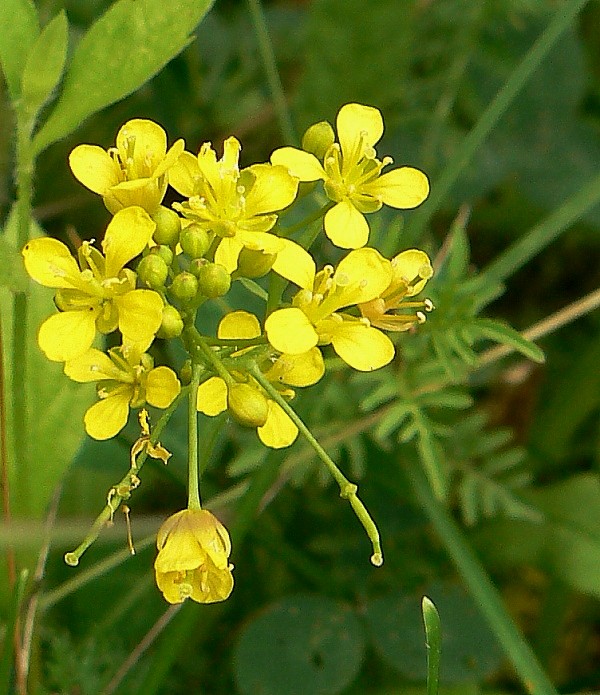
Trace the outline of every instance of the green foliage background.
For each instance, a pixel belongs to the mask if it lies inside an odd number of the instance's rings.
[[[74,571],[61,561],[105,503],[105,493],[126,471],[136,423],[115,440],[101,443],[82,438],[81,416],[92,393],[69,383],[31,347],[28,388],[35,408],[27,435],[30,470],[12,472],[14,525],[2,527],[2,547],[15,546],[25,562],[33,563],[43,539],[43,521],[58,482],[63,489],[41,591],[31,673],[32,693],[215,693],[412,695],[425,692],[425,646],[419,607],[424,593],[434,600],[442,617],[442,693],[522,693],[510,667],[422,505],[410,471],[423,470],[447,492],[448,509],[461,521],[464,540],[479,555],[544,667],[563,692],[600,691],[600,486],[599,482],[600,324],[598,311],[542,338],[547,363],[538,366],[520,356],[482,364],[477,358],[492,338],[535,358],[539,354],[501,319],[521,331],[600,286],[600,205],[591,205],[524,266],[484,282],[478,272],[597,177],[600,160],[600,2],[591,0],[559,40],[486,139],[423,231],[417,213],[386,213],[375,231],[381,248],[388,254],[416,245],[446,258],[429,291],[437,308],[419,334],[400,342],[398,362],[374,374],[352,376],[344,369],[296,399],[297,410],[346,473],[360,482],[362,496],[381,529],[386,561],[380,570],[369,565],[369,545],[360,527],[302,441],[282,453],[263,450],[254,436],[223,420],[202,420],[201,436],[207,450],[202,485],[203,497],[233,531],[236,588],[230,600],[218,606],[187,605],[169,613],[152,581],[152,534],[165,516],[185,505],[185,413],[179,409],[162,440],[174,456],[168,466],[149,460],[131,505],[137,555],[126,560],[124,520],[120,515]],[[427,171],[433,186],[497,92],[564,3],[552,0],[375,0],[266,1],[263,8],[293,124],[299,134],[315,120],[333,120],[340,105],[351,100],[379,107],[387,128],[380,151]],[[84,66],[78,78],[106,109],[69,97],[76,86],[67,78],[55,103],[32,81],[29,101],[47,120],[34,139],[41,153],[35,180],[34,216],[44,232],[62,239],[97,237],[110,217],[97,198],[74,181],[66,163],[76,143],[111,144],[120,125],[134,116],[153,119],[194,152],[206,139],[218,146],[231,133],[242,139],[242,164],[265,160],[283,141],[248,3],[218,0],[189,41],[184,18],[199,3],[174,0],[156,13],[152,44],[126,24],[110,56],[76,43],[111,3],[43,0],[37,4],[43,26],[64,10],[69,22],[69,59]],[[0,209],[5,233],[0,239],[2,283],[15,291],[23,286],[12,218],[14,142],[8,78],[0,102]],[[54,20],[54,58],[36,58],[51,77],[64,56],[63,19]],[[31,337],[50,303],[49,293],[32,286]],[[10,315],[3,295],[2,316],[4,363],[10,386]],[[105,58],[114,61],[115,81],[103,85],[95,66]],[[137,656],[115,691],[111,683],[132,652]],[[157,66],[152,78],[137,90],[149,54]],[[4,618],[9,621],[12,595],[2,591]],[[147,650],[134,651],[162,618]],[[116,557],[113,568],[100,572],[96,563]]]

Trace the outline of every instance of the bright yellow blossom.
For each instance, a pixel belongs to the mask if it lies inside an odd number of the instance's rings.
[[[38,335],[39,346],[49,359],[55,361],[68,361],[86,352],[92,345],[96,332],[109,333],[119,328],[125,341],[149,343],[161,325],[163,302],[159,294],[151,290],[135,289],[136,274],[124,266],[147,247],[156,225],[141,207],[130,207],[117,212],[109,224],[102,245],[104,256],[88,242],[83,242],[79,250],[77,262],[63,242],[47,237],[30,240],[22,251],[27,272],[38,283],[58,290],[55,301],[61,312],[50,317],[41,325]]]
[[[334,351],[348,364],[359,371],[370,371],[383,366],[391,361],[394,355],[394,347],[389,338],[371,325],[368,319],[357,317],[339,310],[343,308],[368,302],[379,296],[389,285],[393,276],[392,264],[381,256],[375,249],[363,248],[350,252],[338,265],[337,270],[329,265],[315,276],[312,291],[302,290],[293,298],[293,307],[276,310],[266,319],[265,328],[269,342],[278,351],[289,354],[303,353],[319,345],[332,344]]]
[[[218,159],[210,143],[204,143],[197,156],[185,151],[170,172],[170,184],[181,194],[190,199],[174,206],[186,217],[197,223],[214,238],[219,239],[213,259],[232,273],[236,270],[240,253],[243,248],[276,255],[273,271],[301,286],[306,284],[308,276],[314,272],[314,263],[308,253],[294,242],[269,233],[277,221],[277,212],[290,205],[296,197],[299,181],[290,175],[285,167],[259,164],[240,170],[239,165],[240,144],[236,138],[230,137],[224,142],[222,159]]]
[[[168,172],[184,150],[184,141],[180,138],[167,152],[167,140],[165,131],[157,124],[149,120],[135,119],[129,121],[122,126],[117,135],[116,146],[106,151],[97,145],[79,145],[70,154],[69,163],[74,175],[84,186],[103,197],[104,202],[109,211],[114,214],[120,209],[135,205],[142,207],[151,215],[157,210],[164,197],[168,182]]]
[[[232,564],[228,563],[231,550],[231,541],[226,528],[209,511],[187,509],[170,516],[159,529],[157,540],[158,554],[154,564],[157,585],[167,601],[172,604],[182,603],[187,597],[199,603],[213,603],[227,599],[233,588]]]
[[[286,166],[290,172],[301,181],[323,180],[326,194],[336,204],[325,214],[324,225],[325,233],[335,245],[344,248],[355,249],[366,245],[369,235],[369,227],[364,215],[378,210],[385,204],[395,208],[406,209],[417,207],[428,197],[429,183],[424,173],[412,167],[401,167],[382,174],[382,169],[393,161],[391,157],[377,159],[374,147],[383,135],[383,120],[380,112],[375,108],[354,103],[343,105],[338,114],[336,123],[339,143],[333,143],[327,150],[322,163],[314,155],[291,147],[285,147],[274,151],[270,159],[273,164]]]
[[[433,269],[429,258],[426,253],[417,249],[410,249],[399,254],[392,259],[393,277],[388,287],[377,297],[367,302],[358,305],[362,315],[375,327],[389,331],[406,331],[413,325],[425,322],[425,315],[422,311],[431,311],[433,307],[431,301],[427,299],[420,301],[405,301],[406,298],[411,298],[420,293],[433,274]]]
[[[73,380],[81,383],[96,382],[100,400],[89,408],[84,417],[85,429],[90,436],[99,440],[109,439],[117,434],[126,424],[130,408],[140,408],[147,403],[162,409],[169,407],[180,391],[181,387],[178,378],[170,368],[163,366],[153,368],[153,360],[150,355],[143,353],[139,344],[126,344],[120,347],[109,350],[108,355],[96,349],[92,348],[82,355],[65,363],[64,371],[66,375]]]
[[[290,399],[294,397],[295,391],[283,385],[301,387],[311,385],[317,382],[324,375],[324,366],[322,356],[318,348],[314,347],[302,354],[292,355],[282,354],[273,361],[269,361],[264,370],[265,376],[279,391],[283,398]],[[233,371],[231,375],[235,384],[243,383],[266,400],[267,408],[266,419],[257,428],[257,433],[262,443],[272,448],[284,448],[294,443],[299,430],[279,404],[266,396],[258,383],[247,374]],[[230,387],[221,377],[215,376],[210,378],[199,387],[197,394],[197,409],[206,415],[215,416],[228,409]],[[255,316],[245,311],[236,311],[226,315],[219,324],[218,337],[224,339],[245,339],[257,337],[261,334],[260,324]]]

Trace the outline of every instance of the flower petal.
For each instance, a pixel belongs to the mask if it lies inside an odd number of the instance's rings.
[[[360,248],[367,243],[369,235],[369,227],[364,215],[353,206],[350,200],[346,199],[336,205],[326,213],[324,221],[324,228],[326,234],[333,244],[341,248],[354,249]]]
[[[417,249],[410,249],[400,253],[391,260],[394,276],[394,281],[407,285],[408,289],[405,296],[413,296],[419,293],[433,274],[433,270],[430,259],[426,253]],[[419,278],[423,278],[417,282],[414,281]]]
[[[351,251],[338,264],[334,277],[340,295],[344,302],[339,304],[338,308],[369,301],[379,296],[386,290],[393,278],[393,271],[391,263],[386,259],[375,249],[366,247]]]
[[[271,381],[284,383],[293,386],[302,387],[311,385],[318,382],[324,374],[325,370],[322,354],[318,347],[313,347],[310,351],[296,355],[283,354],[277,359],[269,371],[264,375]]]
[[[304,182],[314,181],[325,178],[325,172],[321,164],[315,155],[309,153],[292,147],[284,147],[275,150],[272,154],[270,160],[273,165],[280,165],[286,167],[290,174],[295,177]]]
[[[103,195],[113,186],[119,183],[119,166],[105,150],[98,146],[84,144],[76,147],[69,155],[69,165],[76,179],[86,187],[95,193]]]
[[[121,155],[133,157],[134,161],[142,163],[148,169],[148,173],[154,170],[164,158],[167,150],[167,137],[163,128],[155,122],[145,119],[132,119],[124,124],[120,129],[116,138],[116,145]],[[133,147],[129,146],[133,140]]]
[[[171,186],[180,194],[188,198],[198,194],[197,188],[198,183],[201,178],[201,173],[198,164],[198,158],[189,152],[184,151],[170,169],[168,179]]]
[[[70,379],[80,383],[93,382],[108,379],[119,381],[124,381],[123,377],[131,376],[126,372],[120,370],[108,355],[95,348],[90,348],[87,352],[65,363],[64,372]]]
[[[227,386],[221,377],[211,377],[200,385],[197,392],[197,410],[209,416],[216,416],[227,409]]]
[[[74,284],[70,279],[77,281],[80,276],[80,270],[75,259],[65,244],[53,238],[46,237],[29,240],[22,250],[25,267],[29,275],[37,282],[47,287],[56,288],[73,288]]]
[[[156,225],[145,210],[137,206],[123,208],[115,214],[107,228],[102,245],[106,258],[105,274],[107,278],[116,277],[127,263],[142,252],[146,247],[156,229]]]
[[[401,167],[390,171],[382,175],[372,182],[363,186],[362,191],[380,199],[385,204],[398,209],[412,209],[423,203],[429,194],[430,187],[428,177],[420,170],[410,167]]]
[[[360,371],[371,371],[379,368],[387,364],[393,359],[395,352],[394,346],[390,339],[380,331],[361,322],[350,321],[342,323],[332,337],[332,344],[335,351],[348,365]]]
[[[224,237],[219,243],[214,255],[214,262],[222,265],[231,275],[237,268],[239,255],[244,245],[238,237]]]
[[[180,392],[181,385],[175,373],[169,368],[165,366],[160,366],[150,371],[147,377],[146,388],[146,401],[151,405],[163,409],[169,407]]]
[[[96,440],[105,440],[115,436],[124,427],[127,422],[129,411],[129,403],[131,394],[128,390],[124,389],[97,402],[88,409],[84,417],[85,428],[87,433]]]
[[[257,164],[243,170],[250,173],[255,177],[252,185],[246,195],[246,216],[250,217],[278,211],[290,205],[295,199],[298,188],[298,180],[292,176],[284,166],[275,166],[268,164]]]
[[[95,322],[97,312],[91,308],[80,311],[67,311],[52,315],[41,325],[38,334],[38,343],[47,358],[53,361],[68,361],[80,356],[91,347],[96,333]]]
[[[357,148],[362,137],[362,146],[372,147],[379,141],[383,134],[383,119],[379,110],[375,108],[355,103],[343,105],[338,113],[336,123],[338,138],[344,159],[357,157]]]
[[[235,311],[227,314],[222,318],[218,326],[217,337],[221,339],[251,339],[260,336],[262,331],[259,320],[255,315],[245,311]]]
[[[298,434],[298,428],[284,411],[279,404],[269,399],[267,402],[268,406],[268,414],[267,419],[264,425],[257,428],[257,433],[262,443],[274,449],[284,448],[291,445],[295,440]]]
[[[274,271],[286,279],[305,289],[312,289],[316,271],[315,263],[311,255],[298,244],[288,239],[279,238],[283,246],[277,253],[276,259],[272,267]]]
[[[280,352],[294,355],[306,352],[317,345],[318,335],[310,321],[301,309],[293,307],[278,310],[269,315],[265,323],[265,328],[269,342],[274,348]]]
[[[159,294],[151,290],[138,289],[113,298],[118,310],[118,326],[125,340],[142,343],[155,335],[162,322],[163,301]]]

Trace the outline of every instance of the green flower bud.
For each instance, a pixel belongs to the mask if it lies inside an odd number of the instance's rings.
[[[154,233],[153,237],[156,243],[170,246],[174,246],[179,240],[179,236],[181,231],[181,219],[176,212],[161,205],[152,216],[153,221],[156,223],[157,227]]]
[[[171,294],[177,299],[183,302],[189,302],[193,300],[198,292],[198,288],[199,284],[197,278],[191,273],[183,271],[174,277],[170,290]]]
[[[242,425],[248,427],[259,427],[265,424],[268,414],[268,407],[267,400],[262,393],[255,388],[248,384],[238,383],[228,388],[227,402],[228,410],[237,422]]]
[[[335,134],[332,126],[326,121],[321,121],[310,126],[303,135],[302,142],[302,149],[313,154],[319,159],[323,159],[328,149],[335,142]]]
[[[173,252],[168,246],[164,245],[158,245],[150,248],[150,254],[154,254],[158,256],[163,259],[167,266],[171,266],[174,256]]]
[[[142,283],[151,288],[157,290],[164,288],[164,284],[168,276],[168,267],[165,261],[158,254],[149,254],[140,260],[137,267],[138,278]]]
[[[186,385],[190,383],[192,379],[192,365],[191,360],[188,359],[183,365],[180,370],[179,377],[182,384]]]
[[[193,272],[198,279],[198,285],[200,293],[205,296],[211,298],[219,297],[224,295],[229,291],[231,284],[231,277],[223,265],[207,262],[201,265],[196,265]]]
[[[276,254],[270,254],[257,250],[252,250],[247,248],[243,248],[239,256],[237,274],[242,277],[251,278],[258,278],[264,276],[272,267],[276,259]]]
[[[192,224],[181,231],[180,243],[184,252],[193,259],[197,259],[203,257],[208,250],[210,243],[210,239],[208,234],[199,224]]]
[[[184,325],[181,315],[177,309],[171,305],[165,305],[162,312],[162,320],[161,325],[157,333],[157,337],[165,339],[175,338],[181,335]]]

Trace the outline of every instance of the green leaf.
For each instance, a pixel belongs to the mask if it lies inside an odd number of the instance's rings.
[[[14,246],[13,246],[4,238],[0,236],[0,287],[7,287],[12,293],[23,292],[28,288],[28,278],[24,268],[21,256]]]
[[[21,76],[30,50],[39,34],[39,25],[37,11],[32,0],[3,0],[0,16],[0,60],[12,101],[16,101],[20,94]]]
[[[29,53],[22,76],[22,97],[25,109],[33,119],[47,100],[59,82],[63,73],[67,54],[68,34],[68,21],[65,13],[61,10],[44,28]]]
[[[525,338],[517,331],[505,323],[498,320],[490,319],[476,319],[466,330],[473,339],[482,338],[487,338],[502,344],[510,346],[530,359],[538,363],[543,363],[545,359],[543,351],[530,341]]]
[[[63,91],[51,115],[34,139],[34,152],[39,153],[50,144],[72,132],[85,118],[132,93],[157,73],[190,43],[190,34],[212,5],[212,0],[183,0],[167,5],[161,0],[117,0],[108,11],[95,22],[77,45],[65,79]]]
[[[242,695],[282,695],[332,695],[341,691],[353,681],[360,669],[364,650],[364,638],[362,626],[350,608],[331,599],[315,596],[287,597],[269,607],[244,628],[234,651],[234,669],[239,691]]]

